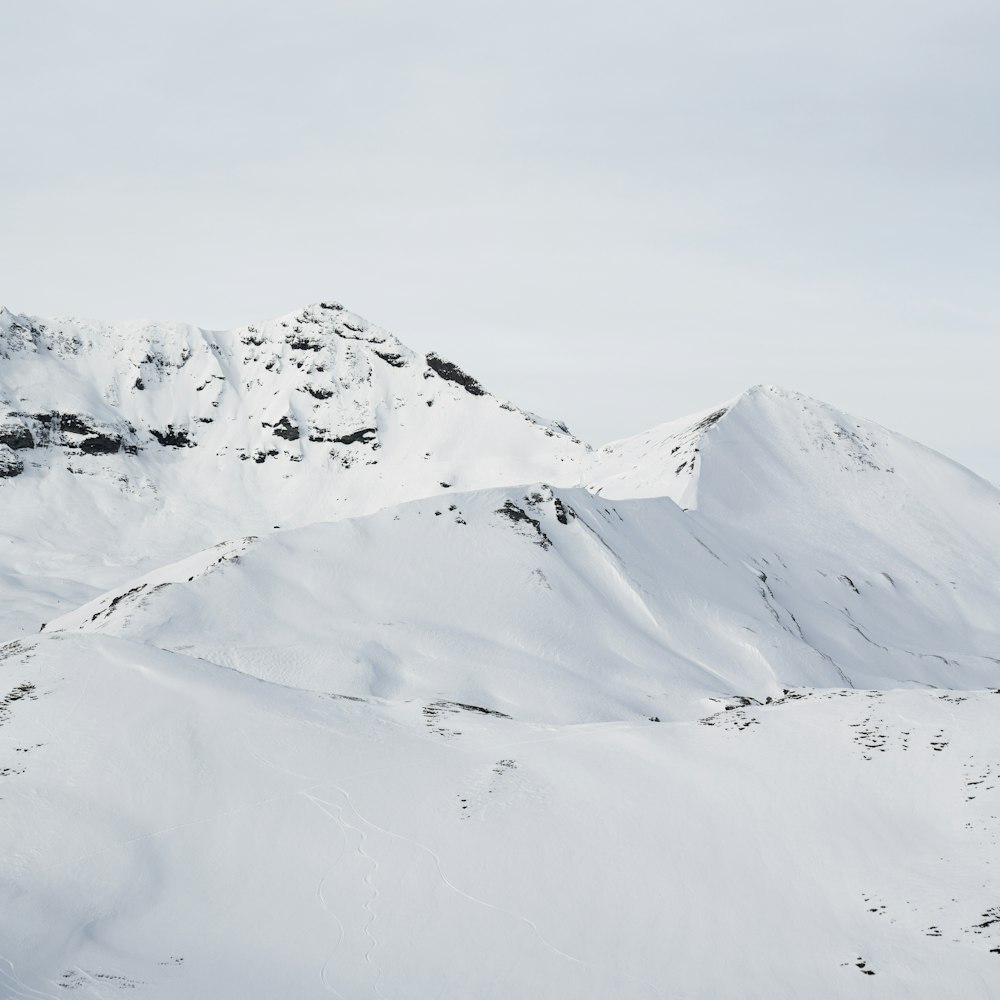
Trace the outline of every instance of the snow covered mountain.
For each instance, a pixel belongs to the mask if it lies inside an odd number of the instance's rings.
[[[46,618],[138,573],[235,535],[373,511],[387,505],[436,493],[551,478],[575,482],[574,468],[589,449],[558,423],[542,420],[494,397],[458,367],[434,354],[419,357],[390,335],[333,303],[321,303],[288,317],[219,334],[177,324],[93,324],[72,320],[43,320],[0,311],[0,475],[5,511],[0,538],[5,553],[0,589],[2,631],[35,631]]]
[[[1000,665],[997,602],[1000,573],[1000,490],[965,468],[895,433],[806,397],[771,387],[755,387],[727,406],[602,449],[591,477],[599,497],[673,497],[688,510],[686,521],[706,539],[719,538],[757,573],[761,595],[778,623],[834,666],[845,684],[876,686],[914,683],[960,687],[996,684]]]
[[[908,439],[793,392],[757,386],[731,402],[599,449],[495,397],[449,361],[412,350],[331,302],[226,334],[175,325],[100,325],[0,315],[0,661],[0,989],[2,997],[469,997],[994,997],[1000,989],[1000,885],[992,868],[1000,838],[996,777],[1000,768],[1000,490]]]

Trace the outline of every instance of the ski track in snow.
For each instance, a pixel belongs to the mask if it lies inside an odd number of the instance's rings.
[[[56,994],[41,991],[35,988],[27,986],[16,974],[14,966],[8,959],[0,957],[0,982],[7,991],[6,996],[14,1000],[59,1000]],[[8,967],[9,971],[2,969],[4,965]]]
[[[368,838],[360,827],[348,823],[343,817],[343,805],[325,800],[315,793],[326,788],[332,789],[339,794],[358,821],[377,833],[416,848],[425,853],[433,860],[438,878],[449,891],[472,904],[497,912],[526,925],[543,946],[561,959],[583,967],[605,972],[610,970],[564,951],[547,939],[533,920],[526,916],[471,894],[457,885],[445,874],[441,858],[432,848],[406,835],[389,830],[373,822],[358,811],[346,789],[333,782],[321,781],[299,792],[319,810],[337,824],[346,843],[346,830],[353,830],[360,835],[356,853],[371,865],[363,880],[371,893],[364,906],[368,916],[363,926],[363,932],[370,942],[364,956],[366,963],[373,965],[372,956],[378,943],[371,930],[377,916],[373,905],[380,894],[372,881],[379,864],[364,847]],[[486,747],[491,755],[514,747],[549,742],[578,735],[588,729],[604,731],[634,728],[635,723],[609,723],[573,728],[573,732],[557,733],[540,739],[507,741]],[[254,749],[254,757],[281,772],[302,779],[310,780],[310,776],[293,771],[266,758]],[[652,990],[658,997],[666,995],[654,984],[638,976],[626,974],[629,979]],[[350,779],[366,778],[387,769],[374,768],[353,772]],[[447,747],[451,752],[471,753],[451,744],[421,738],[421,741]],[[382,971],[376,963],[376,979],[371,990],[381,996],[378,984]],[[335,866],[335,861],[321,879],[320,886],[329,878]],[[389,720],[381,720],[404,730],[413,738],[413,732]],[[323,982],[329,984],[326,971],[331,959],[324,964]],[[409,766],[422,767],[425,762],[416,760]],[[343,923],[338,919],[341,930],[341,943],[343,939]]]
[[[343,943],[345,935],[345,928],[339,916],[331,910],[324,891],[324,886],[336,870],[347,846],[347,839],[340,816],[326,813],[337,822],[340,835],[340,848],[317,884],[317,897],[323,911],[331,916],[337,925],[337,940],[333,948],[321,967],[320,976],[323,985],[330,993],[339,998],[343,997],[330,978],[331,968],[335,963],[337,954]],[[326,812],[321,802],[314,796],[303,790],[302,794],[320,810]]]
[[[363,878],[364,883],[370,892],[363,906],[366,913],[366,918],[362,926],[362,932],[368,943],[364,953],[364,962],[375,969],[375,977],[371,989],[377,995],[383,995],[378,985],[382,975],[381,965],[373,959],[378,946],[378,942],[373,930],[377,917],[375,904],[380,894],[375,882],[379,867],[378,863],[366,849],[367,835],[361,828],[353,825],[343,818],[343,809],[337,804],[328,802],[308,792],[302,792],[304,796],[323,813],[336,822],[346,840],[346,834],[349,830],[359,835],[355,853],[366,862],[367,871]],[[336,815],[328,810],[336,809]],[[325,963],[324,974],[327,967]]]
[[[329,785],[340,793],[356,818],[371,829],[387,837],[410,845],[429,855],[434,863],[437,874],[441,882],[447,889],[461,898],[475,904],[507,916],[528,926],[541,944],[552,953],[564,960],[584,967],[606,972],[606,968],[564,951],[547,939],[534,921],[524,915],[497,905],[463,890],[446,876],[440,856],[429,846],[405,835],[388,830],[373,822],[358,812],[348,792],[340,785]],[[660,989],[652,983],[637,976],[626,973],[627,979],[651,989],[657,996],[665,996]]]

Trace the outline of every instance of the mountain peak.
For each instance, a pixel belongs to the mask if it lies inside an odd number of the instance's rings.
[[[330,299],[316,302],[305,306],[296,312],[259,324],[264,328],[291,329],[299,333],[304,328],[326,331],[346,339],[374,345],[391,345],[395,347],[404,347],[395,336],[361,316],[348,310],[338,300]]]
[[[772,506],[775,489],[800,496],[803,480],[824,484],[820,493],[857,499],[869,489],[878,489],[875,479],[893,474],[902,460],[923,470],[930,455],[942,476],[953,463],[870,420],[859,418],[805,394],[774,385],[757,384],[723,404],[609,444],[599,451],[588,474],[588,482],[608,497],[669,496],[686,509],[700,507],[707,496],[717,503],[730,505],[734,512],[753,502],[763,509]],[[955,465],[955,475],[968,478],[974,474]],[[865,478],[856,482],[843,478],[852,474]]]

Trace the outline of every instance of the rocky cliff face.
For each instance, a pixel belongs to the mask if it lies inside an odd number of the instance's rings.
[[[220,457],[256,462],[302,461],[312,455],[346,468],[371,460],[388,437],[407,437],[406,447],[423,455],[438,444],[441,432],[458,422],[471,431],[479,423],[495,421],[493,457],[501,461],[517,450],[571,454],[587,450],[559,424],[541,420],[495,398],[456,365],[432,353],[421,358],[393,336],[334,303],[320,303],[282,319],[220,333],[178,324],[90,324],[72,320],[44,321],[0,311],[0,442],[13,450],[54,447],[79,455],[135,454],[157,448],[207,448]],[[542,439],[559,439],[553,448]]]

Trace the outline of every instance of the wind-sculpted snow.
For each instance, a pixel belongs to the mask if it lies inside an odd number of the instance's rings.
[[[452,360],[417,353],[333,301],[225,334],[185,326],[44,321],[0,311],[0,731],[0,997],[301,998],[756,998],[990,999],[1000,994],[1000,889],[993,867],[1000,841],[1000,491],[947,459],[878,426],[792,392],[760,386],[725,404],[594,451],[561,426],[501,402]]]

